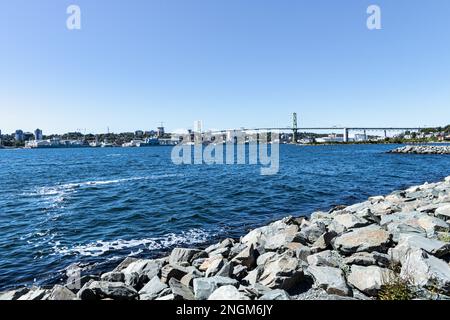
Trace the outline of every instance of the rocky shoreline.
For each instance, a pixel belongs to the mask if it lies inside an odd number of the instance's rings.
[[[409,145],[407,146],[401,147],[388,152],[388,153],[405,154],[450,154],[450,146],[425,145],[413,146]]]
[[[0,294],[0,300],[246,300],[341,300],[450,299],[450,176],[444,181],[416,186],[384,196],[371,197],[367,201],[349,206],[337,206],[326,212],[313,212],[310,217],[288,217],[252,231],[238,240],[227,239],[203,249],[175,248],[168,257],[157,259],[145,259],[127,258],[112,271],[99,275],[84,275],[51,288],[21,288]]]

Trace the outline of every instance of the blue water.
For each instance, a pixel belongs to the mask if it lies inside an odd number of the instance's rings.
[[[280,151],[280,174],[273,176],[260,176],[260,166],[240,166],[172,165],[170,158],[171,149],[166,147],[151,148],[0,150],[0,289],[26,284],[52,284],[62,279],[66,267],[77,261],[99,271],[111,268],[126,256],[153,257],[164,253],[174,246],[200,246],[224,237],[238,237],[248,230],[284,216],[308,214],[319,209],[327,210],[334,205],[355,203],[373,195],[383,194],[415,184],[439,180],[450,174],[450,157],[435,155],[396,155],[384,153],[394,145],[313,146],[307,147],[283,145]]]

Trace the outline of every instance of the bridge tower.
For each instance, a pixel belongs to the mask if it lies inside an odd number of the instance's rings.
[[[348,128],[344,128],[343,133],[343,142],[346,142],[344,143],[348,142],[349,130]]]
[[[294,112],[293,115],[293,143],[297,143],[298,137],[298,126],[297,117],[297,113]]]

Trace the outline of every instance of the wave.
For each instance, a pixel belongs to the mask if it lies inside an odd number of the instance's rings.
[[[147,180],[152,180],[179,177],[184,176],[181,174],[163,174],[161,175],[154,175],[135,177],[117,179],[107,180],[96,180],[81,182],[70,183],[52,186],[37,187],[31,192],[23,193],[22,196],[31,197],[40,197],[47,201],[51,203],[51,207],[58,207],[67,197],[70,194],[76,193],[78,190],[82,190],[94,186],[101,186],[112,185],[136,181]]]
[[[171,233],[161,237],[148,238],[136,240],[126,240],[120,239],[112,241],[105,241],[99,240],[95,242],[83,245],[79,245],[71,247],[61,246],[59,242],[55,242],[53,248],[55,255],[76,255],[96,257],[119,250],[131,249],[129,255],[137,255],[141,253],[145,250],[151,251],[164,249],[179,245],[193,245],[207,242],[210,238],[218,235],[215,233],[210,233],[202,229],[190,229],[190,230],[179,233],[180,234]]]

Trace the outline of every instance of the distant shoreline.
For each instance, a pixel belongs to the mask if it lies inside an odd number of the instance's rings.
[[[308,146],[335,146],[358,145],[429,145],[450,144],[450,141],[434,142],[410,142],[406,141],[402,142],[386,142],[388,141],[378,142],[375,141],[371,142],[346,142],[348,143],[340,142],[321,143],[295,144],[291,143],[281,144],[279,145],[287,145],[307,147]],[[92,147],[88,146],[78,147],[46,147],[34,148],[20,147],[0,146],[0,150],[19,150],[23,149],[25,150],[48,149],[113,149],[111,148],[118,149],[116,148],[131,149],[151,148],[160,147],[172,147],[172,145],[154,145],[156,146],[134,147],[111,146],[109,147]]]

